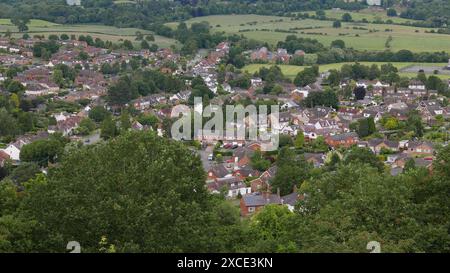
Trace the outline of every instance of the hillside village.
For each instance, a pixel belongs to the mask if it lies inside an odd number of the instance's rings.
[[[5,98],[20,96],[19,108],[26,112],[31,112],[38,119],[44,118],[52,122],[35,122],[30,131],[10,137],[0,151],[0,166],[12,165],[19,166],[22,162],[21,151],[23,147],[39,140],[44,140],[55,134],[59,134],[73,142],[88,145],[101,141],[100,118],[87,133],[82,121],[95,119],[92,110],[117,114],[117,106],[108,99],[108,90],[119,81],[118,73],[110,73],[114,69],[132,72],[134,66],[158,72],[161,78],[168,76],[186,79],[201,79],[211,92],[211,103],[220,105],[246,103],[259,103],[278,104],[281,108],[279,129],[284,147],[297,150],[313,168],[321,168],[329,163],[331,154],[343,154],[352,147],[367,148],[381,160],[392,175],[400,175],[408,164],[432,170],[438,146],[448,145],[449,135],[450,106],[447,98],[436,90],[428,89],[423,81],[411,78],[406,87],[399,88],[379,79],[344,79],[339,82],[339,90],[350,90],[350,95],[339,95],[338,108],[317,103],[311,98],[326,93],[328,73],[317,74],[315,82],[305,85],[297,85],[293,82],[282,80],[276,81],[277,92],[261,92],[269,83],[260,75],[250,75],[230,69],[223,70],[222,59],[229,57],[230,43],[222,42],[205,54],[196,55],[192,60],[185,60],[183,56],[169,48],[151,50],[110,50],[89,45],[86,41],[71,39],[44,40],[37,38],[20,39],[0,38],[0,54],[2,90],[1,95]],[[255,168],[255,154],[260,155],[260,143],[256,142],[218,139],[203,135],[196,140],[206,173],[206,186],[211,193],[224,193],[228,199],[240,199],[241,215],[245,216],[253,213],[268,204],[284,204],[293,210],[297,200],[305,197],[296,193],[296,188],[284,195],[270,184],[277,173],[277,162],[271,154],[262,155],[270,163],[263,168]],[[168,137],[168,129],[164,121],[169,119],[172,107],[181,104],[189,104],[193,89],[188,85],[192,80],[185,80],[186,85],[177,92],[156,92],[130,100],[125,105],[133,115],[126,117],[130,123],[129,130],[154,130],[161,136]],[[289,63],[290,58],[301,57],[306,54],[300,49],[291,55],[285,49],[279,48],[274,53],[263,47],[246,53],[249,62],[267,62],[275,64]],[[56,44],[57,49],[47,60],[35,56],[37,45]],[[412,135],[405,131],[405,126],[417,132]],[[154,120],[150,123],[145,123],[150,116]],[[244,85],[238,82],[246,76]],[[121,127],[120,122],[114,120],[116,126]],[[353,90],[364,93],[358,95]]]
[[[229,0],[209,1],[187,0],[1,0],[0,23],[0,253],[101,253],[106,260],[109,253],[141,253],[147,263],[181,271],[280,271],[281,267],[297,266],[303,253],[450,253],[450,0],[365,0],[351,1],[329,0]],[[414,266],[422,261],[412,254],[413,259],[401,265]]]

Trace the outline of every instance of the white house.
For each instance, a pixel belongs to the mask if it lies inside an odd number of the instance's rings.
[[[385,88],[390,87],[390,85],[386,83],[386,84],[383,83],[379,81],[378,81],[372,86],[375,88]]]
[[[382,114],[383,112],[375,110],[367,109],[362,112],[364,113],[362,113],[365,118],[373,117],[375,122],[377,122],[382,119]]]
[[[290,135],[294,135],[296,134],[296,130],[294,130],[291,126],[287,125],[288,126],[283,126],[279,131],[280,134]]]
[[[408,87],[409,89],[418,90],[425,90],[426,88],[425,84],[418,80],[413,80],[411,81],[410,82]]]
[[[396,102],[398,103],[393,103],[388,105],[388,111],[391,111],[392,109],[397,110],[404,110],[408,108],[408,105],[406,103],[402,102]]]
[[[291,100],[286,100],[280,107],[281,110],[287,110],[293,108],[299,107],[299,105],[293,101]]]
[[[14,53],[19,53],[20,52],[20,48],[16,47],[9,47],[9,52]]]
[[[298,88],[294,89],[291,93],[291,95],[298,94],[300,96],[304,99],[304,98],[308,97],[310,90],[311,89],[304,88],[298,89],[300,88]]]
[[[66,0],[66,3],[71,6],[80,6],[81,4],[81,0]]]
[[[321,119],[314,123],[314,127],[319,130],[322,129],[338,129],[339,127],[336,121],[331,119]]]
[[[251,81],[251,85],[254,87],[259,87],[263,85],[263,82],[261,78],[252,78]]]
[[[57,122],[64,121],[67,119],[68,115],[67,113],[61,112],[60,113],[54,114],[53,115],[53,116]]]
[[[16,161],[20,161],[20,147],[18,143],[11,143],[13,144],[9,144],[5,149],[2,149],[3,152],[7,154],[10,158],[11,160]]]
[[[381,6],[381,0],[366,0],[367,5],[372,6]]]
[[[364,87],[366,90],[368,86],[369,85],[365,82],[367,81],[360,81],[356,83],[356,87]]]
[[[251,187],[247,186],[242,180],[236,177],[232,176],[227,176],[222,178],[218,178],[213,182],[209,183],[208,188],[212,193],[220,193],[221,189],[225,189],[227,190],[226,197],[229,198],[234,198],[238,196],[239,195],[243,196],[251,193]]]

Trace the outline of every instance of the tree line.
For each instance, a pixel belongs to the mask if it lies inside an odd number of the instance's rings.
[[[66,5],[62,0],[49,0],[37,2],[28,0],[6,0],[1,2],[0,17],[5,18],[17,18],[18,23],[31,19],[42,19],[62,24],[99,23],[121,27],[135,27],[152,30],[162,27],[162,23],[173,21],[180,21],[195,17],[224,14],[245,14],[278,15],[290,14],[296,11],[326,9],[334,7],[353,9],[361,9],[366,5],[358,3],[347,3],[335,0],[319,1],[310,0],[304,1],[289,0],[285,1],[278,0],[269,2],[265,1],[237,0],[232,0],[225,2],[217,1],[190,1],[178,0],[174,1],[164,0],[154,0],[140,1],[133,4],[117,4],[112,0],[82,0],[82,7]]]

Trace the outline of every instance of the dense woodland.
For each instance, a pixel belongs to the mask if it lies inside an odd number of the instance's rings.
[[[427,20],[434,23],[435,26],[441,26],[449,24],[450,14],[450,5],[449,1],[445,0],[413,0],[408,4],[408,8],[401,15],[401,17],[419,20]]]

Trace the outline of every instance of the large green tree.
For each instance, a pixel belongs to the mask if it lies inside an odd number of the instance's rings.
[[[228,227],[240,222],[235,210],[222,206],[220,201],[209,195],[204,186],[205,174],[199,157],[178,142],[158,137],[154,133],[129,132],[109,142],[91,148],[85,147],[68,154],[60,165],[50,171],[48,177],[39,182],[33,181],[27,188],[20,212],[13,220],[30,219],[40,224],[28,227],[34,230],[33,235],[27,235],[32,242],[26,251],[64,252],[67,242],[74,240],[80,242],[83,252],[99,252],[99,242],[106,240],[117,252],[200,252],[221,251],[223,236],[231,237]],[[0,227],[2,222],[6,218],[0,218]]]
[[[376,169],[366,166],[348,164],[340,167],[336,172],[325,173],[320,179],[312,181],[302,188],[302,192],[308,196],[300,205],[303,209],[303,217],[297,218],[298,231],[296,230],[299,242],[303,242],[303,250],[309,252],[367,252],[366,246],[369,241],[379,241],[383,252],[412,251],[420,251],[412,238],[416,233],[422,231],[418,221],[414,218],[416,209],[415,204],[411,201],[412,195],[411,189],[403,179],[393,177],[388,174],[379,174]]]
[[[102,121],[101,126],[100,128],[101,132],[100,136],[104,139],[107,140],[112,138],[119,134],[119,130],[116,125],[116,121],[111,117],[109,116]]]
[[[21,150],[20,157],[21,161],[28,162],[33,162],[45,168],[49,163],[55,163],[60,155],[61,156],[64,150],[64,147],[67,142],[67,140],[60,136],[55,136],[50,137],[49,139],[38,140],[31,143],[23,146]]]
[[[289,147],[283,147],[280,151],[278,155],[277,168],[277,172],[274,178],[271,182],[272,191],[276,193],[279,189],[281,195],[285,195],[290,193],[293,191],[294,187],[298,187],[304,180],[308,178],[311,167],[309,163],[305,159],[302,155],[300,156],[295,154],[294,150]]]

